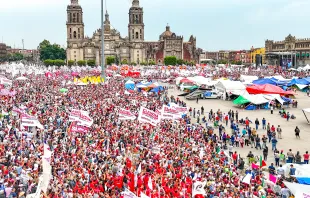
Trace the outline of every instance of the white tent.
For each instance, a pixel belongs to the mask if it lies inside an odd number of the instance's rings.
[[[232,94],[230,93],[238,91],[242,91],[246,90],[246,88],[244,84],[239,81],[222,80],[221,80],[216,84],[214,85],[215,87],[218,91],[223,93],[223,100],[227,99],[226,98],[226,93],[228,94]]]
[[[300,184],[296,183],[286,182],[284,180],[285,187],[286,185],[288,189],[294,194],[296,198],[303,197],[308,197],[309,194],[310,196],[310,186],[308,185]],[[304,196],[301,194],[305,194],[307,196]],[[298,196],[301,195],[303,196]]]
[[[268,100],[271,101],[271,100],[275,100],[275,99],[283,105],[284,101],[285,102],[281,97],[279,94],[263,94],[263,97]]]
[[[308,64],[302,69],[305,71],[306,71],[310,70],[310,65]]]
[[[270,102],[266,99],[265,98],[262,94],[244,94],[246,95],[242,95],[242,97],[248,100],[253,104],[258,105],[267,103]]]
[[[309,116],[310,112],[310,108],[307,108],[302,110],[308,123],[309,125],[310,123],[310,122],[307,116],[307,113]]]
[[[250,83],[248,82],[253,83],[251,82],[258,79],[258,76],[252,76],[246,75],[242,75],[240,76],[240,80],[241,82],[245,82]]]

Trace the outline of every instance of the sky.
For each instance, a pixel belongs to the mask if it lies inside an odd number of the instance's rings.
[[[197,37],[197,46],[207,51],[224,50],[233,50],[250,49],[252,46],[257,47],[264,47],[264,43],[266,39],[278,41],[283,40],[289,33],[298,38],[310,38],[310,13],[308,10],[310,7],[310,0],[140,0],[140,6],[144,8],[145,40],[150,41],[157,41],[161,33],[165,31],[165,28],[168,22],[172,31],[179,35],[183,35],[186,42],[192,34]],[[41,41],[45,39],[62,46],[66,47],[66,9],[68,4],[70,4],[70,0],[1,0],[0,7],[0,41],[17,48],[22,48],[22,39],[24,39],[25,49],[35,49]],[[127,36],[128,20],[128,12],[131,5],[131,0],[107,0],[107,8],[110,15],[110,20],[113,27],[119,31],[123,37]],[[84,11],[85,35],[92,36],[94,31],[100,27],[100,0],[78,0]]]

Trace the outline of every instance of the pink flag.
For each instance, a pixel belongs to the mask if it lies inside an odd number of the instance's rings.
[[[253,163],[252,164],[252,169],[259,169],[259,165],[257,165]]]
[[[269,174],[269,180],[274,183],[276,183],[277,179],[277,177],[271,174]]]

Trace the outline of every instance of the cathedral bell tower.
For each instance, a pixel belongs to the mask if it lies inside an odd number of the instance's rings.
[[[72,41],[82,39],[84,38],[84,31],[83,14],[82,7],[78,4],[78,0],[71,0],[71,4],[67,6],[67,24],[66,22],[67,28],[67,39],[68,41]]]
[[[144,41],[144,30],[143,13],[143,9],[139,4],[139,0],[133,0],[132,5],[132,6],[129,11],[129,19],[128,32],[129,40],[132,42],[140,42]]]
[[[67,7],[67,20],[66,24],[67,28],[67,60],[72,60],[76,62],[80,60],[84,60],[84,55],[83,51],[82,44],[84,37],[84,31],[83,14],[82,7],[79,5],[78,0],[71,0],[71,5],[70,3]]]

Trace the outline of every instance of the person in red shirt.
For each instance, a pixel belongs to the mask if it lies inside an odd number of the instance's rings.
[[[309,155],[307,150],[306,153],[303,155],[304,159],[304,163],[307,164],[309,163]]]
[[[237,164],[238,155],[236,151],[235,151],[232,156],[234,164],[234,165],[238,165]]]

